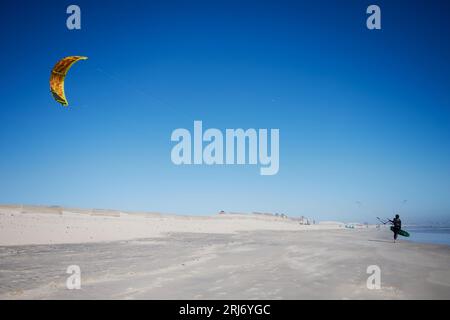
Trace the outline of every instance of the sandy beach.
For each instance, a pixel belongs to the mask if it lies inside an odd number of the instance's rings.
[[[197,217],[143,213],[129,213],[107,210],[88,210],[48,207],[0,206],[0,299],[450,299],[450,247],[443,245],[419,244],[403,240],[393,244],[390,230],[371,227],[347,229],[337,224],[302,225],[295,221],[278,217],[232,214]],[[67,267],[75,264],[81,269],[81,290],[66,289]],[[381,269],[381,289],[367,289],[367,268],[372,264]]]

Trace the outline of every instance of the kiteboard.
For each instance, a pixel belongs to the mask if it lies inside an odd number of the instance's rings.
[[[403,230],[399,230],[398,234],[405,237],[409,237],[410,235],[407,231]],[[394,227],[392,226],[391,225],[390,230],[394,232]]]

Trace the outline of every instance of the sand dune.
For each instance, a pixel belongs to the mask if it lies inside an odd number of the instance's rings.
[[[166,215],[155,213],[130,213],[113,210],[94,209],[90,210],[82,209],[73,209],[57,207],[23,206],[0,206],[0,246],[35,244],[79,243],[123,240],[158,237],[170,232],[219,233],[232,233],[240,231],[271,230],[284,230],[289,231],[339,228],[339,225],[302,225],[298,222],[287,219],[262,215],[228,214],[219,214],[211,216],[190,216]]]

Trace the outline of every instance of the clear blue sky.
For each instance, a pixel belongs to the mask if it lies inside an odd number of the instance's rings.
[[[159,211],[186,214],[213,214],[220,210],[277,212],[323,219],[370,221],[376,216],[391,216],[393,208],[399,210],[406,221],[450,220],[450,29],[448,21],[450,3],[446,1],[94,1],[19,1],[2,1],[0,27],[1,40],[0,61],[0,203],[19,203]],[[280,128],[280,172],[274,176],[261,176],[257,166],[176,166],[170,161],[171,133],[176,128],[192,128],[194,120],[202,120],[205,128]],[[70,55],[87,55],[89,60],[80,62],[71,69],[65,84],[70,107],[64,109],[51,98],[48,85],[50,70],[58,59]],[[82,9],[82,31],[69,31],[66,27],[66,6],[77,3]],[[382,11],[382,31],[369,31],[365,26],[367,5],[379,4]]]

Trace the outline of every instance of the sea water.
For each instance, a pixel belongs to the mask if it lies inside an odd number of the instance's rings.
[[[402,238],[405,239],[410,240],[415,242],[428,243],[443,244],[450,245],[450,227],[440,227],[418,226],[412,226],[408,227],[406,226],[403,228],[410,233],[410,238]]]

